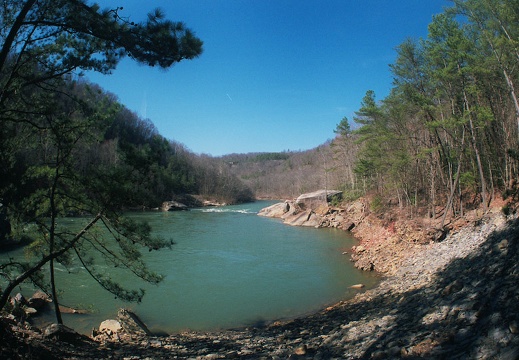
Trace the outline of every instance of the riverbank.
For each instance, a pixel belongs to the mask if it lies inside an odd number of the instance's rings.
[[[145,359],[183,358],[216,359],[222,358],[269,359],[301,358],[318,359],[359,359],[424,358],[515,359],[519,357],[519,290],[517,286],[519,274],[519,223],[517,219],[505,218],[499,211],[493,211],[479,219],[452,229],[443,241],[424,243],[402,239],[398,242],[389,241],[385,251],[394,256],[397,264],[386,272],[387,276],[377,288],[360,293],[352,299],[338,304],[313,315],[291,321],[259,325],[254,328],[208,333],[187,332],[165,337],[151,337],[141,334],[121,332],[111,337],[98,337],[97,341],[77,335],[69,336],[44,335],[4,319],[1,328],[10,330],[1,332],[2,354],[15,358],[80,358]],[[377,227],[373,219],[364,219],[363,223],[371,228],[371,236],[365,238],[362,249],[356,249],[355,254],[362,254],[359,258],[373,262],[376,269],[380,260],[369,256],[372,250],[382,245],[382,240],[375,241],[375,235],[394,227]],[[355,226],[361,231],[360,223]]]

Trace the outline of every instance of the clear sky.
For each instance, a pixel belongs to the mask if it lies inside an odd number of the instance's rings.
[[[393,84],[389,66],[396,58],[395,48],[407,38],[425,37],[433,16],[452,4],[447,0],[161,0],[152,1],[132,0],[97,0],[102,7],[124,6],[121,14],[135,21],[142,21],[150,10],[160,6],[170,20],[183,22],[204,41],[204,52],[198,59],[181,62],[167,71],[138,65],[126,58],[110,76],[87,73],[87,78],[116,95],[123,104],[143,117],[151,120],[163,136],[181,143],[194,152],[217,156],[230,153],[269,152],[311,149],[334,137],[333,130],[343,117],[352,118],[367,90],[374,90],[378,100],[385,98]]]

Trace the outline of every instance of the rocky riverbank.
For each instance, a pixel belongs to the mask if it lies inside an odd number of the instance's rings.
[[[384,272],[386,277],[377,288],[361,292],[353,298],[310,316],[285,322],[278,322],[252,328],[209,333],[188,332],[164,337],[155,337],[133,331],[121,331],[93,339],[64,332],[40,333],[5,317],[0,324],[0,344],[2,356],[6,358],[41,358],[184,359],[228,359],[233,358],[256,359],[283,359],[290,358],[313,359],[417,359],[519,359],[519,221],[515,218],[506,218],[497,210],[480,217],[475,215],[460,222],[450,224],[448,233],[442,241],[430,241],[431,231],[420,223],[408,223],[368,216],[361,202],[355,208],[345,208],[341,215],[345,222],[356,219],[354,230],[358,234],[369,230],[352,254],[357,263]]]

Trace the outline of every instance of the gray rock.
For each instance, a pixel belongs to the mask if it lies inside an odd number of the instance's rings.
[[[48,339],[56,340],[74,344],[81,342],[83,340],[83,336],[77,333],[72,329],[64,325],[60,324],[51,324],[45,328],[43,332],[43,336]]]
[[[268,207],[261,209],[258,213],[259,216],[278,218],[280,218],[286,214],[290,212],[291,208],[294,208],[294,204],[291,202],[287,201],[285,202],[277,203]]]
[[[26,315],[27,316],[29,317],[34,315],[37,314],[38,311],[34,308],[30,307],[23,307],[23,309]]]
[[[27,302],[25,298],[21,293],[17,293],[14,297],[11,298],[11,304],[25,305]]]
[[[335,196],[341,196],[343,192],[335,190],[320,190],[310,193],[306,193],[301,195],[296,199],[296,203],[303,206],[307,209],[314,209],[322,205],[327,205],[330,200]]]
[[[140,318],[133,312],[129,310],[125,309],[120,309],[118,313],[118,319],[122,328],[127,332],[131,334],[147,336],[151,336],[152,334],[151,332]]]
[[[305,210],[305,211],[295,214],[291,216],[284,217],[285,224],[295,226],[303,226],[314,227],[319,225],[320,219],[317,215],[310,210]]]
[[[110,335],[118,333],[122,328],[121,324],[118,320],[110,319],[102,322],[99,327],[99,332],[104,332],[109,334]]]
[[[185,211],[190,209],[184,204],[174,201],[167,201],[162,204],[162,210],[165,211]]]
[[[28,301],[28,306],[29,306],[36,309],[36,310],[40,310],[52,302],[48,295],[41,291],[36,291]]]

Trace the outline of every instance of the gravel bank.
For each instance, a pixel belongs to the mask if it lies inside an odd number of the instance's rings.
[[[3,354],[13,357],[42,358],[181,359],[230,359],[234,358],[253,359],[418,359],[519,359],[519,220],[506,220],[502,215],[493,214],[451,233],[443,242],[404,247],[409,254],[400,264],[377,288],[360,293],[353,299],[345,301],[311,316],[283,323],[279,322],[255,328],[211,333],[185,333],[164,337],[152,337],[122,333],[109,340],[95,342],[86,338],[77,338],[73,347],[58,341],[50,341],[38,334],[23,335],[23,328],[15,339],[10,339],[18,348],[17,352],[4,344],[9,333],[0,331]]]

